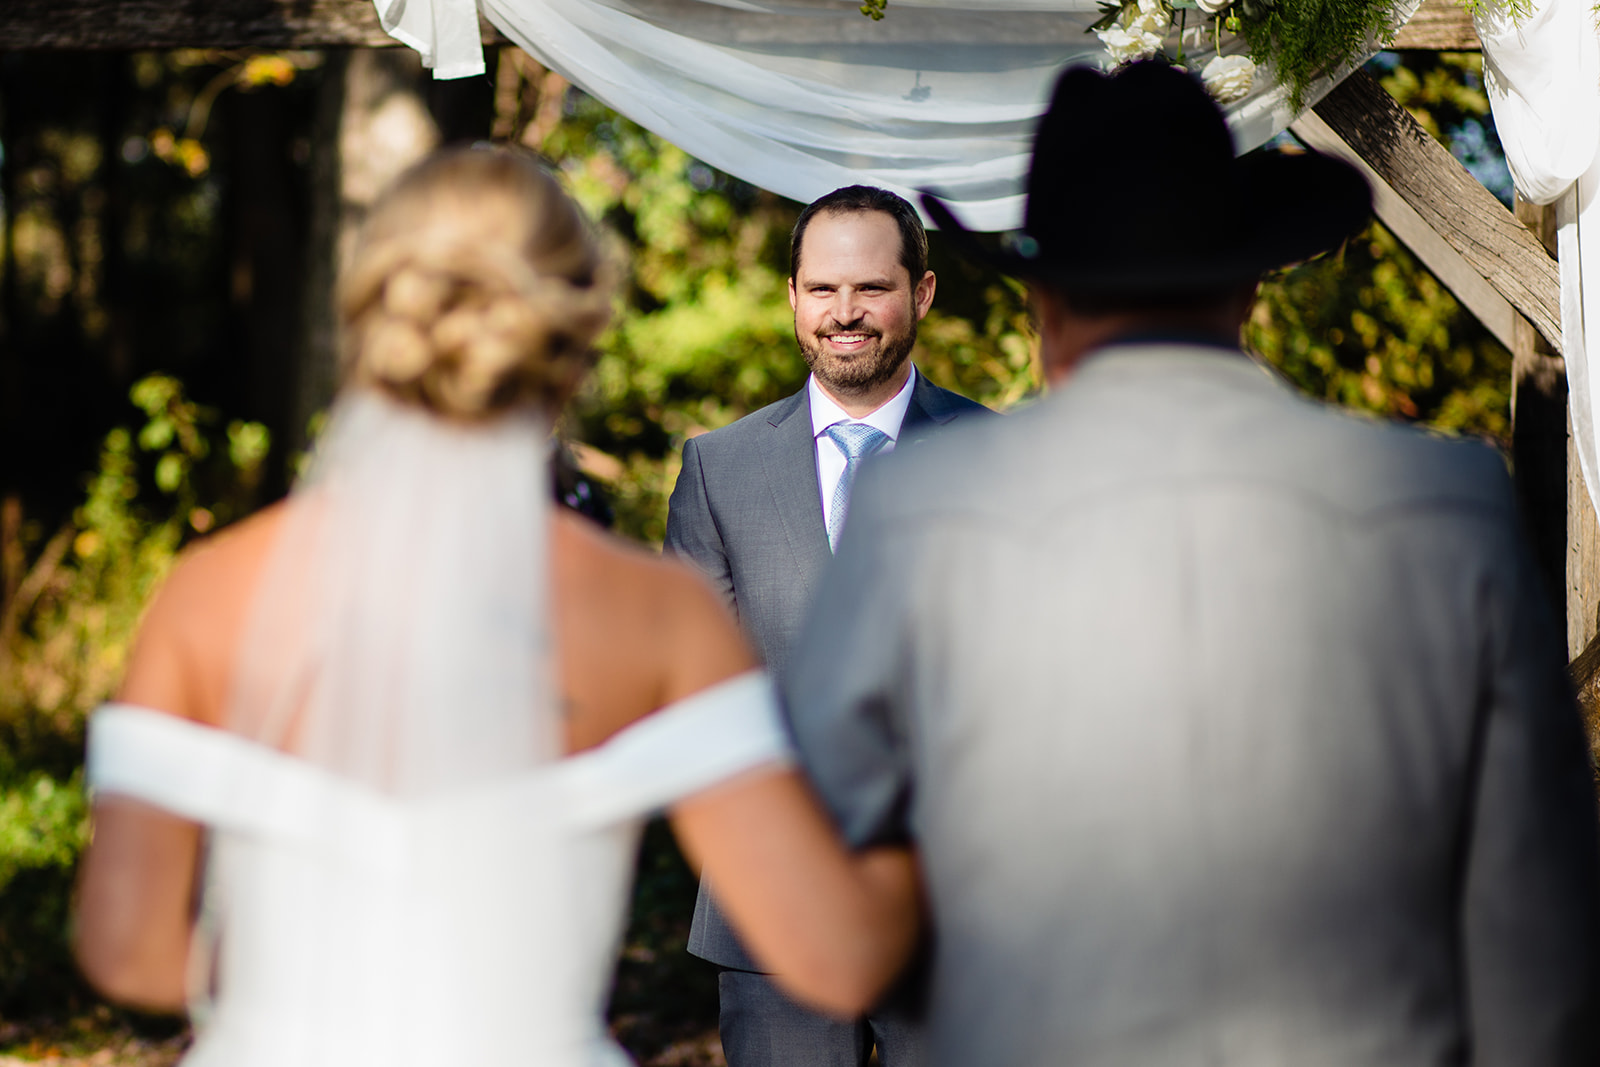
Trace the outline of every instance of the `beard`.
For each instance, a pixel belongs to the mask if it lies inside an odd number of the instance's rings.
[[[880,332],[861,328],[845,328],[833,325],[813,335],[796,333],[796,340],[808,367],[822,385],[835,395],[848,396],[865,394],[894,378],[909,357],[917,340],[917,324],[914,318],[907,330],[886,336]],[[844,357],[829,351],[822,339],[833,334],[866,334],[872,339],[860,352]]]

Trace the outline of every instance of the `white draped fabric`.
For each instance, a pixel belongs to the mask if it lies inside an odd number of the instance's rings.
[[[859,0],[475,0],[375,0],[382,23],[394,37],[418,50],[438,77],[464,77],[484,71],[476,8],[518,45],[604,103],[713,166],[803,203],[843,185],[867,182],[914,198],[915,191],[928,188],[944,194],[967,225],[991,231],[1019,227],[1031,134],[1059,71],[1068,64],[1111,63],[1098,38],[1086,30],[1101,14],[1094,0],[893,0],[886,18],[872,22],[858,11]],[[1241,152],[1265,142],[1292,121],[1286,90],[1261,75],[1250,94],[1225,109]],[[1205,16],[1189,10],[1188,54],[1202,61],[1213,53],[1196,32]],[[1314,102],[1338,81],[1330,76],[1311,86],[1306,103]],[[1408,15],[1417,0],[1401,4]]]
[[[1562,347],[1569,383],[1569,406],[1576,449],[1591,498],[1600,509],[1600,458],[1597,454],[1596,426],[1600,424],[1600,395],[1588,360],[1586,323],[1600,324],[1600,34],[1590,0],[1539,0],[1530,16],[1515,22],[1489,11],[1474,16],[1484,45],[1486,82],[1496,125],[1518,193],[1534,203],[1556,204],[1561,281]]]

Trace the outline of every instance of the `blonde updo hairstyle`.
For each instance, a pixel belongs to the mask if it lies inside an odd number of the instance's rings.
[[[372,207],[339,290],[346,383],[377,388],[402,401],[457,420],[478,421],[533,403],[555,411],[574,389],[590,361],[591,345],[609,319],[611,286],[595,237],[579,209],[532,157],[518,150],[486,146],[446,150],[430,157],[403,175]]]

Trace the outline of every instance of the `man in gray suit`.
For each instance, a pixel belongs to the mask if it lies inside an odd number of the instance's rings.
[[[1241,1065],[1572,1065],[1600,1063],[1600,865],[1586,746],[1501,457],[1481,445],[1352,417],[1303,398],[1236,347],[1260,271],[1334,247],[1368,217],[1368,190],[1352,168],[1316,154],[1234,156],[1223,117],[1195,80],[1158,62],[1116,72],[1067,71],[1036,137],[1025,232],[1002,262],[1033,284],[1051,396],[1021,414],[959,430],[869,470],[788,675],[788,705],[806,766],[853,844],[913,840],[921,852],[935,932],[927,1043],[935,1067]],[[947,230],[960,225],[932,198],[924,203]],[[1135,211],[1097,208],[1111,195]]]
[[[702,569],[732,607],[772,673],[779,678],[843,524],[856,469],[872,454],[912,450],[941,428],[989,413],[987,408],[928,383],[910,361],[917,325],[932,304],[936,276],[927,269],[927,237],[914,208],[901,197],[880,189],[855,185],[828,194],[802,210],[792,234],[789,291],[797,341],[812,374],[799,392],[685,444],[683,467],[670,501],[666,548]],[[865,1064],[875,1044],[884,1067],[906,1067],[919,1062],[917,1029],[890,1011],[852,1022],[828,1018],[791,1003],[761,974],[702,886],[691,931],[689,951],[722,967],[719,979],[721,1037],[730,1067],[853,1067]]]

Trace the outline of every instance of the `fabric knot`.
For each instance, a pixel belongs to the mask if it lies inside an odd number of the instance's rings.
[[[830,548],[836,550],[839,536],[844,524],[850,494],[860,462],[884,448],[891,440],[887,434],[867,424],[844,422],[827,427],[824,432],[846,456],[845,467],[834,490],[827,530]]]

